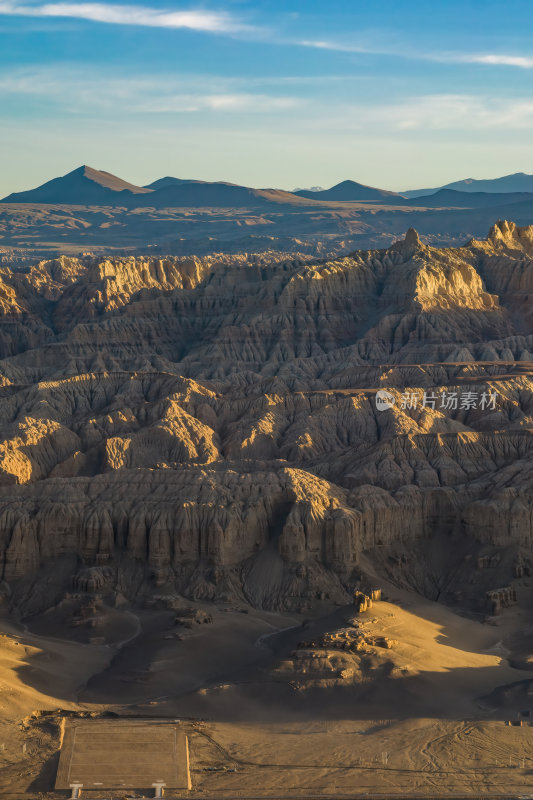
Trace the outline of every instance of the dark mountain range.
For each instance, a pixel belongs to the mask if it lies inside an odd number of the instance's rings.
[[[315,200],[334,201],[381,201],[392,198],[398,198],[402,196],[397,193],[368,186],[349,180],[345,180],[329,189],[320,191],[312,190],[303,190],[293,193],[299,196]]]
[[[119,205],[128,200],[150,192],[147,188],[136,186],[109,173],[84,165],[63,176],[49,181],[34,189],[9,195],[0,202],[10,203],[39,203],[97,205]]]
[[[157,190],[164,187],[171,186],[178,186],[184,184],[194,184],[207,183],[203,181],[191,179],[183,179],[177,178],[170,176],[165,176],[165,177],[158,179],[147,185],[144,188],[151,190]]]
[[[375,203],[380,205],[434,208],[458,208],[471,209],[529,202],[533,197],[533,175],[521,173],[492,180],[479,180],[469,179],[453,183],[439,189],[414,190],[401,194],[364,185],[348,179],[326,190],[304,189],[292,192],[276,189],[258,189],[220,181],[214,182],[165,176],[145,186],[137,186],[110,173],[84,165],[69,173],[30,190],[12,193],[0,201],[11,204],[42,204],[139,208],[253,208],[284,205],[304,206],[335,202],[358,203]]]
[[[136,186],[109,173],[82,166],[64,176],[52,180],[34,189],[9,195],[0,202],[32,204],[38,203],[87,206],[94,205],[158,208],[175,207],[219,207],[223,208],[263,206],[273,204],[308,205],[311,201],[288,192],[274,189],[256,189],[225,182],[208,182],[193,180],[184,180],[167,176],[145,187]]]
[[[533,201],[533,193],[521,192],[508,193],[504,192],[467,192],[449,189],[441,189],[433,194],[421,196],[407,200],[402,201],[402,205],[413,207],[436,208],[478,208],[491,207]]]
[[[195,207],[242,208],[281,204],[299,205],[312,203],[312,201],[281,190],[269,189],[256,189],[223,182],[212,183],[197,181],[182,181],[164,178],[160,188],[141,198],[134,198],[133,205],[140,207],[154,207],[159,208],[182,207]]]
[[[441,187],[426,189],[408,190],[400,193],[406,197],[413,198],[433,194],[443,189],[450,189],[463,192],[474,193],[482,192],[489,193],[516,193],[533,192],[533,175],[521,172],[492,179],[487,179],[479,180],[470,178],[450,183]]]

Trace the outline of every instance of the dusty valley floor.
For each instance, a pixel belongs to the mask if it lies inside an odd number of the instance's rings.
[[[213,622],[175,625],[175,614],[153,612],[133,614],[139,622],[132,629],[131,611],[104,630],[114,644],[86,644],[73,640],[65,627],[60,635],[54,618],[38,621],[39,635],[4,618],[1,622],[1,704],[0,741],[3,745],[0,787],[5,797],[52,798],[66,794],[53,792],[62,718],[81,715],[179,718],[190,739],[192,795],[204,797],[366,796],[486,796],[533,792],[533,730],[523,713],[533,708],[533,674],[526,663],[511,666],[533,642],[530,603],[533,578],[519,581],[523,602],[482,623],[385,583],[385,599],[359,615],[352,607],[318,602],[304,614],[271,613],[228,604],[196,603],[197,610],[207,612]],[[523,718],[523,726],[506,724]],[[117,790],[104,796],[125,796]],[[346,641],[358,646],[343,650]]]

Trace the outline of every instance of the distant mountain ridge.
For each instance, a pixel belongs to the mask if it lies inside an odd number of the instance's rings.
[[[149,189],[132,184],[110,173],[92,168],[85,164],[65,175],[51,180],[32,190],[24,192],[13,193],[2,200],[2,202],[19,203],[52,203],[79,204],[79,197],[85,198],[83,204],[104,204],[110,200],[116,201],[118,196],[129,197],[150,193]]]
[[[474,193],[480,192],[489,193],[529,193],[533,192],[533,175],[522,172],[520,172],[493,179],[477,179],[469,178],[450,183],[443,186],[429,189],[419,189],[403,191],[400,193],[408,198],[413,198],[425,195],[430,195],[445,189],[449,189],[463,192]]]
[[[410,207],[470,209],[492,207],[500,205],[504,206],[517,203],[531,202],[533,198],[533,192],[469,192],[450,189],[440,189],[433,194],[418,196],[403,201],[403,205]]]
[[[193,179],[182,179],[169,176],[164,177],[156,180],[151,183],[147,185],[143,188],[151,190],[155,190],[172,185],[181,185],[187,183],[204,183],[206,182]]]
[[[208,182],[196,180],[185,180],[168,176],[157,180],[147,186],[137,186],[109,173],[84,165],[63,176],[52,180],[34,189],[11,194],[0,201],[4,203],[22,203],[27,204],[42,203],[64,205],[104,205],[134,207],[226,207],[250,207],[286,204],[308,205],[311,201],[286,191],[274,189],[256,189],[225,182]]]
[[[187,207],[247,207],[262,206],[274,204],[299,204],[303,201],[292,193],[273,189],[256,189],[223,182],[212,183],[199,181],[185,181],[162,179],[160,186],[143,202],[135,205],[162,207],[182,206]]]
[[[345,180],[326,190],[318,190],[314,189],[306,190],[302,190],[294,192],[298,196],[316,200],[339,201],[382,201],[389,198],[398,198],[402,196],[395,192],[379,189],[361,184],[352,180]]]
[[[328,189],[321,190],[317,188],[292,192],[276,189],[257,189],[226,182],[211,182],[166,176],[144,186],[137,186],[109,173],[84,165],[61,177],[55,178],[31,190],[13,193],[2,199],[1,203],[42,203],[64,205],[105,205],[135,207],[235,207],[250,207],[275,204],[304,205],[326,202],[382,202],[404,200],[398,193],[367,186],[351,180],[346,180]]]
[[[170,208],[174,207],[209,208],[252,208],[285,205],[320,205],[326,203],[373,203],[385,206],[423,206],[427,208],[478,208],[531,201],[533,194],[533,175],[518,173],[494,179],[480,180],[470,178],[431,189],[410,190],[400,193],[365,185],[352,180],[345,180],[327,189],[316,187],[291,191],[269,188],[259,189],[222,181],[213,182],[164,176],[144,186],[136,185],[108,172],[83,165],[65,175],[51,180],[33,189],[13,193],[2,199],[0,203],[93,206],[109,206],[129,208]]]

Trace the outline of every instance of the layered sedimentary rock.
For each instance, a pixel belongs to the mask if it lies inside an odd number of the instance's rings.
[[[368,549],[435,535],[463,535],[481,543],[531,550],[533,538],[533,330],[528,298],[533,291],[533,230],[499,222],[485,239],[452,250],[423,246],[414,230],[386,250],[358,251],[333,261],[271,254],[254,256],[61,258],[22,269],[0,267],[0,578],[12,587],[11,601],[33,611],[44,594],[29,589],[50,564],[64,564],[51,581],[58,593],[72,586],[92,592],[104,587],[134,601],[156,589],[210,599],[240,597],[258,605],[296,607],[321,594],[345,600],[356,583],[361,555]],[[376,390],[387,389],[394,401],[390,408],[377,410]],[[466,392],[486,399],[474,405],[460,402]]]

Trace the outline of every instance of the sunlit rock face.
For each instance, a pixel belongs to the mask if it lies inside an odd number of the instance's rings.
[[[422,244],[415,230],[386,250],[359,251],[333,261],[273,254],[189,258],[108,257],[43,261],[24,271],[0,268],[0,578],[13,587],[12,602],[38,608],[39,592],[28,595],[28,582],[49,564],[69,565],[57,570],[57,587],[112,587],[130,600],[141,599],[155,582],[191,597],[241,598],[266,607],[299,607],[318,594],[345,601],[365,550],[448,533],[495,545],[532,549],[533,499],[533,318],[533,230],[502,221],[493,227],[487,239],[456,248],[435,249]],[[393,397],[391,406],[379,412],[374,395],[381,387]],[[464,393],[475,394],[479,403],[460,403]]]

